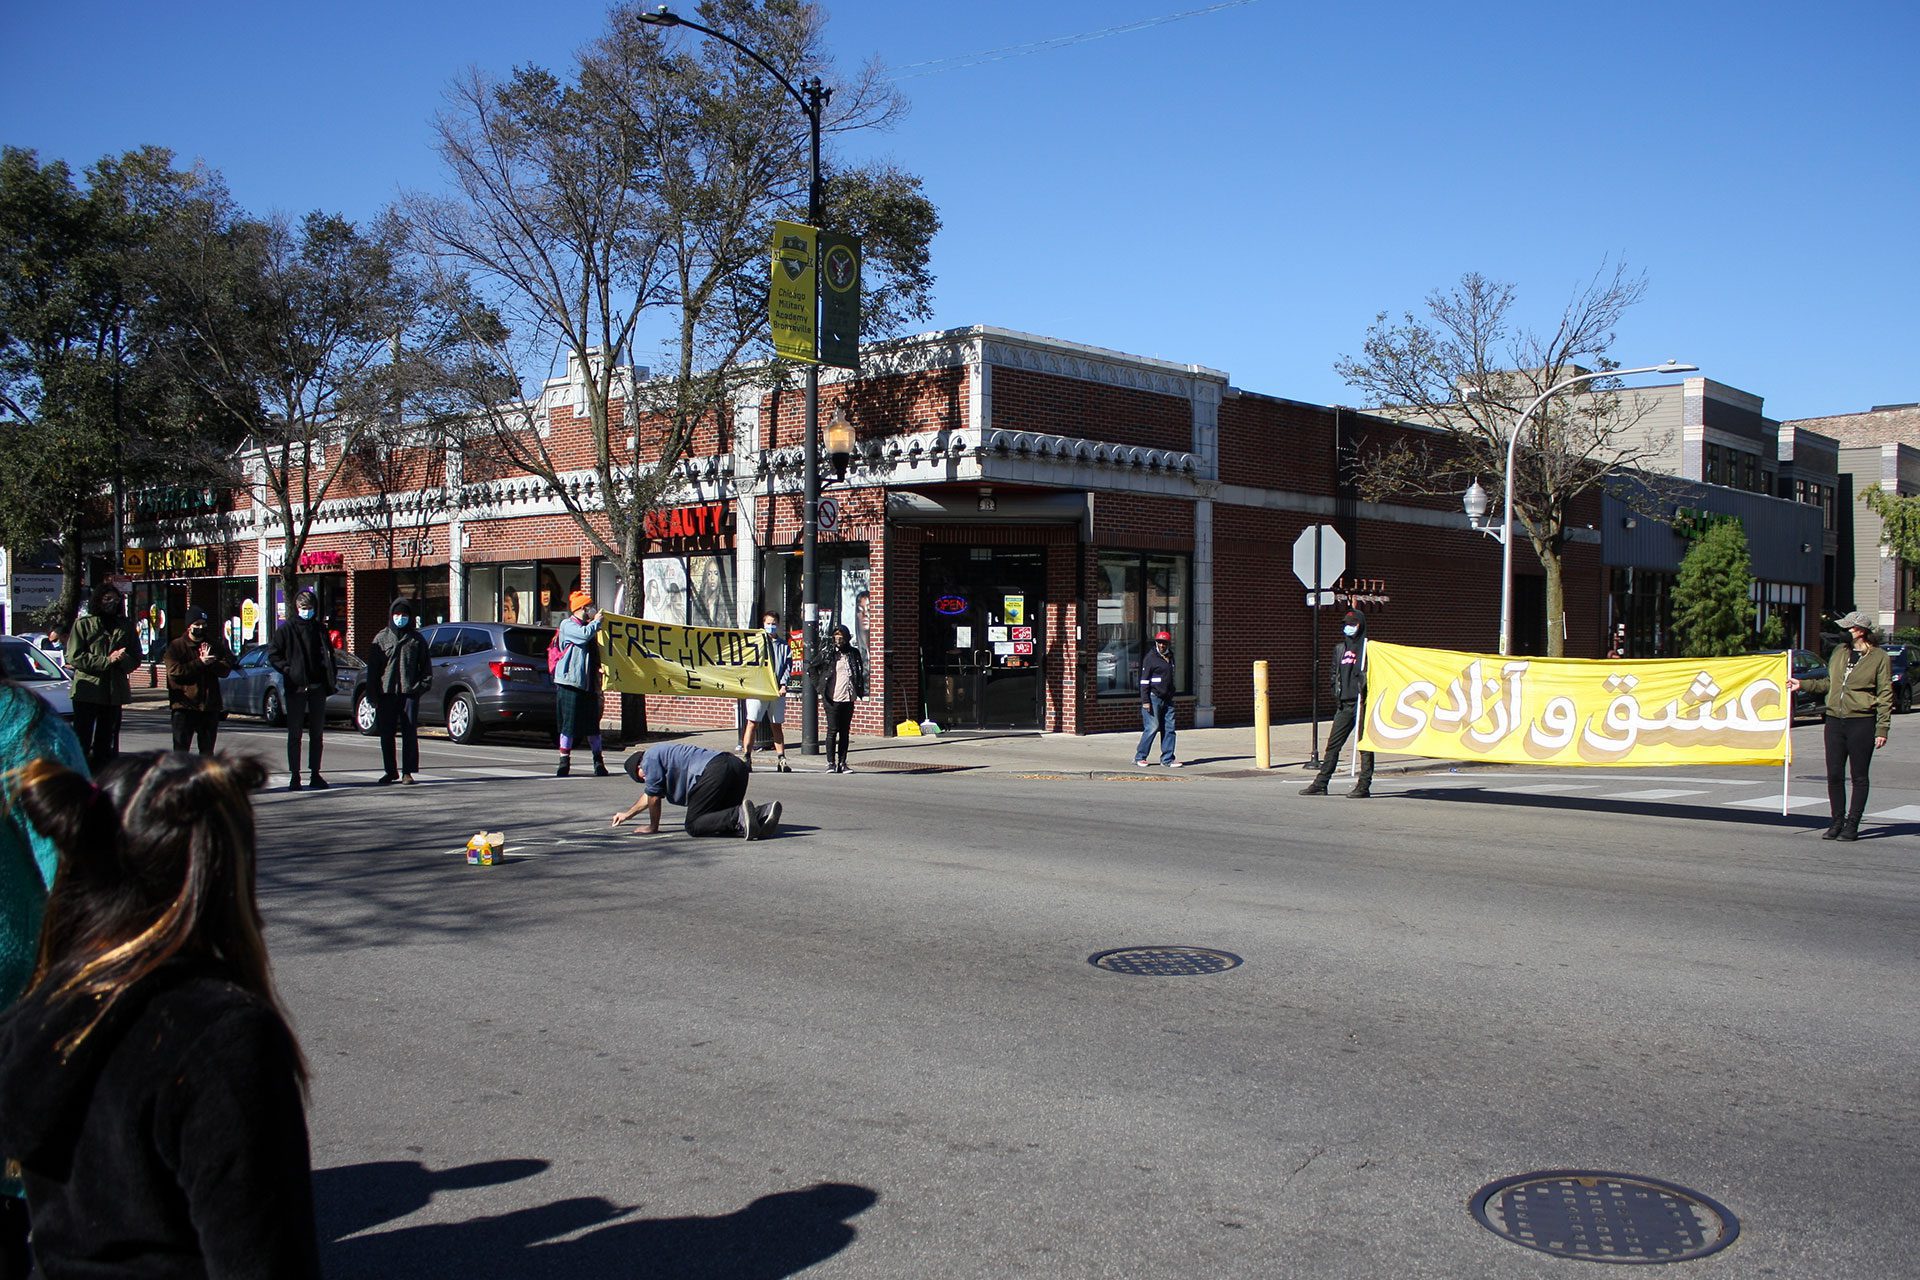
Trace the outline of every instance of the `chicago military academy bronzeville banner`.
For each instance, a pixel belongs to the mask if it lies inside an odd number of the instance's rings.
[[[1371,642],[1366,647],[1367,710],[1360,747],[1365,750],[1459,760],[1571,766],[1769,765],[1790,761],[1789,657],[1783,653],[1709,659],[1593,660],[1490,656]]]
[[[776,683],[768,637],[763,631],[688,627],[605,613],[599,634],[607,691],[634,694],[671,694],[746,699],[775,699],[783,692]]]

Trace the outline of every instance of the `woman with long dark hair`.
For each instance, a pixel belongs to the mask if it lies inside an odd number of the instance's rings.
[[[825,705],[827,724],[825,751],[828,757],[828,772],[851,773],[846,756],[855,701],[868,695],[868,673],[864,655],[852,642],[851,631],[843,624],[835,624],[831,630],[829,647],[812,661],[814,685]]]
[[[249,796],[266,778],[259,763],[227,756],[167,752],[120,756],[92,782],[48,760],[29,764],[19,777],[18,801],[37,828],[55,841],[60,859],[45,913],[37,965],[26,996],[0,1019],[0,1153],[25,1182],[36,1259],[43,1275],[315,1278],[319,1275],[304,1108],[305,1063],[274,992],[255,894],[255,832]]]

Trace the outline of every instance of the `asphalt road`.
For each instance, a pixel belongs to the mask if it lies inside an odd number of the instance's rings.
[[[1588,1169],[1651,1176],[1704,1192],[1738,1216],[1738,1240],[1675,1274],[1863,1279],[1917,1274],[1909,1252],[1920,1205],[1919,1073],[1920,807],[1920,751],[1902,734],[1878,762],[1870,839],[1823,843],[1818,805],[1777,813],[1779,775],[1497,771],[1383,779],[1370,802],[1296,796],[1296,779],[1187,778],[1156,772],[1101,781],[994,772],[755,775],[753,795],[786,803],[788,829],[766,843],[637,836],[605,824],[634,794],[624,777],[552,777],[544,748],[427,743],[424,785],[261,796],[262,892],[278,977],[313,1067],[312,1146],[328,1273],[332,1277],[1530,1277],[1580,1269],[1494,1236],[1466,1208],[1484,1183],[1533,1170]],[[1246,963],[1210,977],[1124,977],[1088,965],[1094,952],[1148,943],[1220,947]],[[327,762],[337,784],[378,767],[366,740],[334,735]],[[479,828],[506,831],[512,862],[470,869],[457,849]],[[230,721],[223,743],[277,755],[278,735]],[[1803,758],[1817,758],[1818,726],[1799,731]],[[1801,765],[1795,795],[1821,791]]]

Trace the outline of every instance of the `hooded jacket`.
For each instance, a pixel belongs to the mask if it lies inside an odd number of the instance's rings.
[[[332,646],[318,620],[295,617],[282,623],[274,629],[269,642],[269,665],[281,675],[289,692],[332,691],[337,673],[337,664]]]
[[[0,1153],[22,1165],[40,1274],[50,1279],[104,1276],[301,1280],[319,1276],[307,1132],[292,1038],[275,1010],[234,983],[212,961],[173,961],[126,990],[65,1060],[57,1046],[96,1006],[88,999],[49,1004],[44,993],[31,994],[0,1018]]]
[[[209,628],[202,643],[196,642],[184,633],[167,646],[164,657],[170,710],[200,713],[219,713],[224,709],[220,678],[233,668],[233,658],[223,639]],[[208,645],[209,659],[203,662],[200,656],[201,643]]]
[[[426,692],[432,681],[429,647],[415,624],[397,630],[391,624],[377,633],[368,656],[368,686],[379,694],[413,696]],[[391,603],[389,614],[406,614],[411,623],[416,618],[411,600],[400,598]]]
[[[1332,693],[1337,704],[1358,703],[1364,700],[1365,692],[1364,664],[1366,640],[1366,619],[1364,613],[1354,610],[1347,615],[1347,619],[1357,620],[1358,631],[1351,637],[1344,636],[1333,646],[1330,677]]]

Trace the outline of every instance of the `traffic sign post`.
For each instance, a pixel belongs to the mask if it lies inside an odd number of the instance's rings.
[[[1318,660],[1320,651],[1319,610],[1322,605],[1335,602],[1334,594],[1327,588],[1344,574],[1346,567],[1346,544],[1337,530],[1328,525],[1312,525],[1302,531],[1293,545],[1293,570],[1296,577],[1308,590],[1307,599],[1312,612],[1311,669],[1310,705],[1312,722],[1310,758],[1304,767],[1320,768],[1318,721]]]

